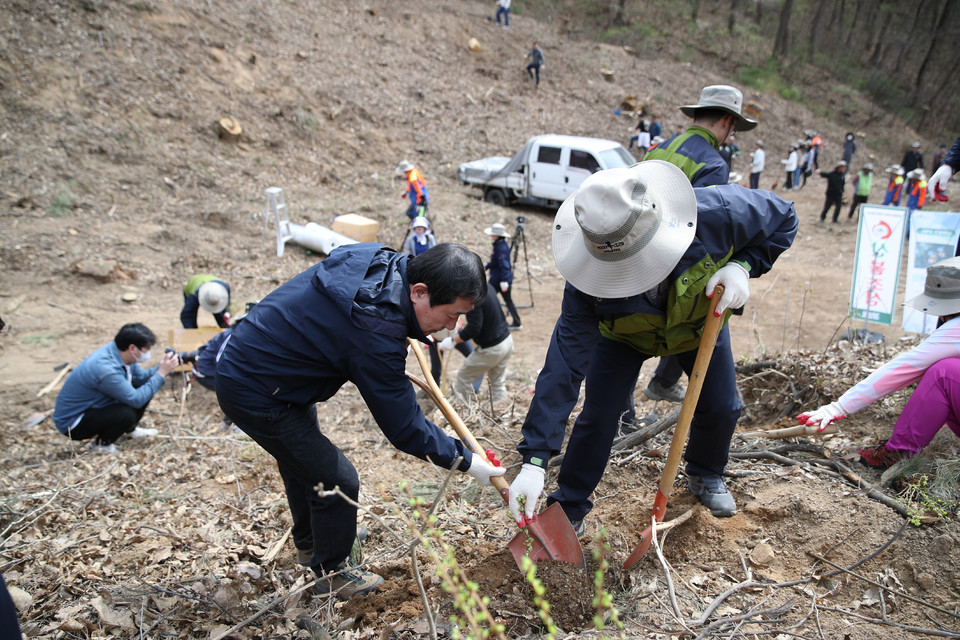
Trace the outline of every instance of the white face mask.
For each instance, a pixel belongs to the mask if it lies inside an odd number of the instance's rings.
[[[149,362],[151,358],[151,352],[149,349],[145,351],[140,350],[142,351],[136,362],[139,364],[145,364]]]

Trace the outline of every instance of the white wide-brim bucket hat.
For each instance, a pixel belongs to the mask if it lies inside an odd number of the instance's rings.
[[[939,262],[927,268],[924,291],[921,295],[915,297],[905,302],[905,305],[934,316],[946,316],[960,312],[960,257],[954,257]]]
[[[619,298],[640,294],[656,286],[669,275],[692,242],[696,230],[697,204],[693,188],[684,173],[674,165],[660,160],[647,160],[631,167],[603,170],[588,177],[575,192],[564,201],[555,218],[552,239],[554,258],[559,271],[575,288],[591,296]]]
[[[491,236],[496,236],[506,238],[510,238],[511,236],[507,231],[505,226],[500,223],[495,223],[490,226],[485,228],[484,231],[485,234]]]
[[[728,85],[712,85],[703,88],[698,103],[694,105],[684,105],[679,107],[682,112],[689,117],[694,117],[697,109],[718,109],[736,116],[738,121],[734,131],[750,131],[758,125],[757,121],[745,117],[742,113],[742,105],[743,99],[742,92],[738,89]]]
[[[198,290],[198,295],[200,306],[206,311],[214,314],[223,312],[227,307],[229,300],[229,295],[225,287],[221,284],[217,282],[207,282],[200,286]]]

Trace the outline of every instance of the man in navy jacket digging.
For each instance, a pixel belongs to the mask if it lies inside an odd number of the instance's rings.
[[[357,470],[320,430],[315,404],[331,398],[347,381],[355,384],[383,433],[397,449],[449,469],[460,458],[459,468],[483,483],[504,471],[471,454],[460,441],[450,437],[423,416],[405,372],[408,336],[426,342],[428,333],[455,328],[458,317],[483,301],[487,290],[481,258],[460,244],[441,244],[415,257],[402,255],[378,244],[366,243],[339,247],[324,261],[290,280],[263,299],[231,333],[217,366],[216,389],[221,408],[234,423],[277,459],[293,518],[293,541],[318,577],[317,588],[321,593],[334,592],[342,599],[371,592],[383,579],[347,562],[357,532],[356,508],[339,496],[321,497],[313,487],[338,488],[355,502],[360,494]]]

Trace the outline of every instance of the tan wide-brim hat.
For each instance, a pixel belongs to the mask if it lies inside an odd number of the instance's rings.
[[[694,105],[684,105],[679,107],[682,112],[689,117],[694,117],[697,109],[718,109],[735,116],[739,119],[734,131],[750,131],[758,125],[757,121],[748,118],[742,114],[742,105],[743,99],[742,92],[737,88],[726,85],[713,85],[703,88],[698,103]]]
[[[693,240],[696,231],[697,203],[693,188],[684,173],[674,165],[660,160],[647,160],[631,167],[603,170],[588,177],[575,192],[564,201],[555,218],[552,239],[554,258],[559,271],[575,288],[591,296],[619,298],[640,294],[656,286],[670,274]]]
[[[226,288],[221,284],[217,282],[207,282],[200,286],[197,292],[201,308],[210,313],[216,314],[224,311],[229,303],[229,295]]]
[[[947,316],[960,312],[960,257],[954,257],[939,262],[927,268],[924,292],[903,304],[933,316]]]

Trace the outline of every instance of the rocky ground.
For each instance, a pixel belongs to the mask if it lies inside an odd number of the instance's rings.
[[[424,170],[432,198],[430,217],[439,238],[489,253],[484,226],[525,216],[526,257],[516,286],[523,322],[510,374],[510,403],[464,414],[470,429],[500,452],[512,478],[520,463],[512,452],[558,309],[562,282],[549,253],[551,211],[493,208],[455,180],[456,164],[488,155],[510,155],[534,134],[552,132],[626,139],[635,121],[613,113],[625,96],[637,95],[670,125],[684,123],[675,106],[696,100],[702,85],[732,81],[703,64],[684,64],[573,39],[562,18],[543,24],[515,14],[507,31],[488,23],[489,2],[319,3],[305,11],[302,4],[181,0],[165,2],[11,2],[0,8],[0,313],[8,326],[0,335],[0,568],[16,598],[25,634],[41,638],[172,637],[305,637],[318,625],[337,637],[414,638],[431,632],[406,545],[407,492],[434,506],[451,553],[510,637],[545,633],[530,588],[504,548],[515,531],[498,496],[417,461],[389,447],[351,386],[319,408],[323,427],[361,470],[366,561],[387,580],[376,596],[341,605],[299,589],[312,579],[295,565],[282,486],[271,458],[245,438],[222,430],[214,396],[174,377],[151,405],[145,423],[162,431],[154,441],[125,441],[117,456],[101,456],[58,435],[49,420],[25,429],[24,418],[52,408],[57,389],[40,394],[65,362],[77,363],[130,320],[148,323],[166,345],[178,319],[183,282],[196,272],[216,272],[234,285],[235,312],[323,257],[292,246],[278,259],[272,222],[262,216],[264,188],[282,186],[293,222],[331,224],[334,216],[354,212],[379,222],[379,241],[398,247],[407,227],[394,166],[406,158]],[[614,635],[612,628],[594,629],[594,569],[600,569],[626,637],[728,637],[739,633],[791,637],[901,638],[956,634],[959,594],[956,524],[897,496],[906,488],[856,464],[852,449],[886,437],[906,396],[899,393],[845,421],[841,434],[803,441],[769,441],[748,432],[784,426],[802,409],[818,407],[915,339],[892,328],[870,327],[885,334],[886,344],[857,349],[835,338],[845,331],[856,224],[818,225],[824,185],[815,175],[804,190],[780,194],[795,201],[801,228],[794,245],[754,287],[746,313],[731,325],[746,410],[728,478],[741,510],[734,518],[717,520],[697,506],[680,478],[671,497],[668,520],[693,508],[691,518],[664,535],[661,561],[653,548],[631,572],[620,568],[648,522],[671,431],[614,453],[583,538],[589,571],[544,562],[539,571],[560,635]],[[902,144],[871,146],[891,124],[853,96],[834,122],[775,96],[746,93],[764,107],[760,128],[739,142],[747,150],[758,136],[767,143],[769,168],[761,186],[772,186],[780,149],[812,125],[826,137],[825,162],[837,160],[843,133],[869,121],[854,166],[870,159],[879,167],[900,160]],[[423,587],[441,633],[449,633],[450,598],[435,571],[442,559],[421,548],[417,552]],[[957,440],[947,432],[936,439],[925,462],[946,478],[957,457]],[[537,38],[548,61],[539,89],[523,73],[523,56]],[[218,138],[216,121],[234,117],[244,130],[235,143]],[[672,408],[637,395],[644,413],[665,416]],[[923,519],[923,526],[904,525],[903,511]]]

